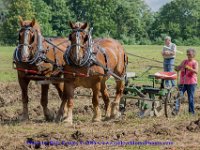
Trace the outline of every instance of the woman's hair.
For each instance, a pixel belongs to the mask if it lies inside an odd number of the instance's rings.
[[[192,52],[194,55],[195,57],[196,53],[195,49],[191,48],[189,48],[188,50],[187,48],[187,53],[190,52]]]
[[[165,39],[166,40],[170,40],[171,42],[171,37],[170,36],[166,36]]]

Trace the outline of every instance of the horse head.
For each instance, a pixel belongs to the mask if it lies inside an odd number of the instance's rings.
[[[71,51],[69,55],[70,55],[70,59],[72,60],[75,65],[80,66],[80,64],[81,64],[84,57],[84,56],[86,49],[87,44],[86,43],[88,39],[88,24],[86,23],[79,23],[81,22],[73,23],[71,22],[69,23],[72,30],[72,33],[70,33],[69,38],[69,39],[71,42]]]
[[[28,20],[24,21],[21,16],[20,18],[19,16],[19,21],[21,28],[19,32],[19,42],[17,55],[20,61],[23,62],[33,62],[33,58],[34,60],[36,59],[35,56],[39,48],[41,49],[42,47],[42,38],[41,34],[40,27],[36,22],[35,19],[31,20],[32,21]]]

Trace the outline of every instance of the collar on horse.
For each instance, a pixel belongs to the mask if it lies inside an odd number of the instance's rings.
[[[22,71],[26,73],[37,74],[41,74],[41,71],[35,70],[31,70],[23,68],[16,68],[14,64],[18,63],[22,63],[19,53],[20,46],[24,46],[23,45],[30,47],[33,47],[33,44],[37,44],[36,46],[35,53],[34,57],[30,60],[26,62],[26,63],[30,65],[34,65],[38,66],[42,64],[42,62],[44,62],[52,64],[54,68],[55,72],[58,72],[58,70],[62,70],[62,65],[61,67],[58,63],[58,59],[56,57],[56,50],[62,51],[64,54],[64,51],[58,47],[60,45],[64,43],[62,42],[57,45],[53,44],[49,39],[44,39],[41,34],[41,33],[34,29],[33,27],[28,26],[20,29],[20,31],[23,30],[28,31],[32,31],[34,34],[34,40],[29,46],[27,43],[23,44],[19,44],[15,50],[13,56],[13,68],[19,71]],[[52,46],[54,51],[55,59],[56,60],[50,60],[46,55],[46,54],[49,50],[49,48],[44,49],[43,44],[44,40],[46,42]],[[36,41],[37,39],[37,43]],[[65,40],[64,42],[66,42]]]
[[[73,29],[73,31],[78,33],[79,35],[81,31],[82,32],[86,32],[84,33],[88,34],[88,41],[87,45],[81,45],[78,43],[73,44],[67,48],[67,49],[64,55],[64,59],[68,65],[75,67],[86,67],[84,66],[88,67],[92,65],[94,60],[96,59],[94,55],[93,54],[93,49],[92,32],[93,28],[90,28],[90,31],[88,33],[84,30],[79,28],[77,29]],[[83,59],[82,59],[80,64],[78,64],[74,63],[70,57],[70,53],[71,51],[74,46],[78,46],[82,47],[86,49]]]
[[[25,63],[31,64],[38,63],[36,62],[41,62],[41,61],[46,59],[45,51],[43,47],[43,38],[40,32],[39,32],[32,27],[28,26],[21,28],[20,31],[23,30],[25,30],[25,32],[30,31],[32,31],[34,34],[34,42],[33,40],[32,44],[25,43],[23,44],[18,44],[18,45],[14,52],[13,58],[14,62],[22,62],[21,59],[20,55],[19,54],[19,50],[21,46],[28,46],[30,48],[34,48],[33,46],[36,42],[37,44],[35,52],[36,50],[36,52],[34,56],[31,60],[30,60]],[[37,39],[37,43],[36,41]]]

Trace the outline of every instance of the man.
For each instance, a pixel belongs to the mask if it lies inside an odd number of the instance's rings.
[[[191,48],[187,50],[187,59],[183,60],[181,64],[175,68],[175,70],[180,71],[181,71],[180,76],[180,89],[182,96],[186,90],[188,95],[189,109],[189,113],[195,114],[194,105],[194,95],[197,83],[198,64],[198,62],[194,59],[196,54],[195,50]],[[179,102],[177,99],[176,104],[175,114],[177,114],[179,110],[179,106],[180,100]]]
[[[175,44],[171,42],[171,37],[167,36],[165,38],[165,44],[162,51],[162,55],[164,59],[163,65],[165,73],[166,72],[172,72],[173,70],[174,63],[175,59],[176,51],[176,46]],[[171,80],[166,80],[165,82],[165,86],[168,87],[170,87],[170,83],[171,81],[171,86],[175,86],[175,81],[173,80],[169,81]]]

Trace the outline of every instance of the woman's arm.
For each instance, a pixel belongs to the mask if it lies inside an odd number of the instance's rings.
[[[194,68],[191,67],[187,65],[186,64],[185,68],[191,71],[196,74],[198,74],[198,63],[197,60],[194,66]]]
[[[175,67],[176,72],[177,71],[179,71],[183,68],[181,67],[184,67],[185,61],[186,60],[182,61],[182,63],[180,65]]]

